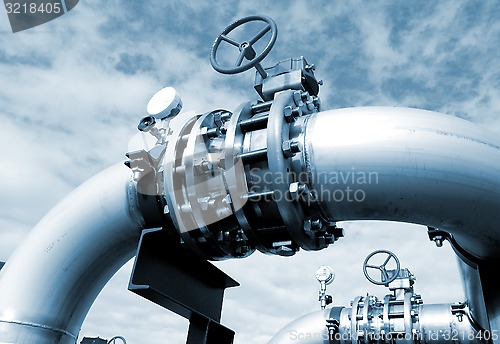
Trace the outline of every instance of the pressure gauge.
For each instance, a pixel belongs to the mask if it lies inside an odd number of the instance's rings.
[[[328,266],[320,266],[316,272],[315,276],[317,280],[321,283],[330,284],[334,279],[335,275],[332,268]]]
[[[172,87],[165,87],[156,92],[149,101],[147,107],[147,111],[149,115],[153,116],[157,119],[163,119],[177,115],[181,111],[182,107],[182,101],[179,95],[176,90]]]

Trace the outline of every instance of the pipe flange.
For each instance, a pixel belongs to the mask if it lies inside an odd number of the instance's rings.
[[[220,118],[221,111],[217,110],[203,115],[195,123],[194,128],[199,128],[197,133],[194,129],[188,139],[183,158],[185,169],[185,193],[191,208],[191,215],[197,224],[204,242],[210,247],[209,251],[213,253],[212,259],[223,259],[228,256],[238,257],[245,256],[253,252],[250,248],[246,236],[241,234],[233,215],[233,211],[224,176],[224,170],[225,158],[223,154],[224,134],[224,121]],[[229,116],[224,116],[226,121]],[[200,242],[199,237],[196,242]]]
[[[272,188],[281,195],[289,195],[289,185],[295,182],[291,173],[292,168],[291,163],[287,158],[283,147],[283,143],[290,140],[290,131],[289,124],[285,117],[284,110],[288,105],[293,103],[293,95],[294,91],[288,90],[276,94],[269,116],[267,133],[268,133],[267,141],[269,168],[271,172],[280,177],[280,179],[273,178],[272,183]],[[301,247],[307,250],[311,250],[315,247],[311,242],[311,237],[304,232],[302,226],[305,215],[303,210],[299,202],[288,202],[283,200],[277,202],[278,208],[284,223],[293,240]]]
[[[266,252],[268,250],[257,235],[250,224],[245,212],[244,206],[248,199],[249,194],[245,171],[241,157],[243,146],[245,127],[242,123],[251,119],[254,114],[252,108],[256,105],[252,102],[248,102],[239,106],[233,114],[228,124],[227,129],[224,152],[225,156],[225,174],[227,189],[232,201],[231,204],[236,218],[240,226],[245,234],[257,249],[262,252]]]
[[[180,186],[184,184],[184,174],[185,168],[182,162],[183,154],[190,133],[199,117],[199,115],[195,115],[182,122],[181,126],[172,131],[172,135],[166,150],[165,157],[169,157],[169,160],[165,160],[164,165],[165,195],[166,203],[171,215],[171,218],[183,243],[189,247],[192,251],[201,256],[205,256],[204,252],[193,242],[191,235],[192,228],[196,228],[196,221],[189,215],[188,208],[190,209],[190,205],[187,201]],[[171,127],[175,124],[171,122]]]
[[[303,206],[300,199],[292,200],[290,191],[293,187],[293,183],[297,183],[293,169],[292,159],[301,149],[301,143],[293,137],[292,125],[299,116],[313,112],[315,108],[309,109],[302,100],[304,96],[308,100],[308,92],[288,90],[276,94],[269,115],[267,134],[268,159],[270,171],[281,178],[274,178],[272,188],[278,193],[283,196],[276,202],[285,226],[294,242],[305,250],[319,250],[328,246],[333,240],[327,240],[321,224],[317,230],[304,227],[306,218],[311,214],[317,215],[315,211],[310,209],[311,201]],[[323,222],[320,217],[316,216],[313,220]]]
[[[173,157],[173,161],[165,163],[165,182],[168,192],[166,196],[169,209],[173,209],[175,224],[183,242],[200,255],[208,259],[219,260],[229,257],[244,257],[250,255],[254,250],[249,240],[240,227],[234,214],[233,201],[237,197],[228,190],[225,169],[227,157],[224,152],[227,127],[227,122],[231,117],[231,113],[224,110],[215,110],[211,112],[195,116],[186,122],[190,123],[177,130],[179,134],[173,138],[167,149],[166,156]],[[240,168],[241,176],[245,176],[241,167]]]

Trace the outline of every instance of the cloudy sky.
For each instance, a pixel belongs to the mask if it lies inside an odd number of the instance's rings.
[[[266,14],[277,22],[279,33],[275,47],[263,64],[269,66],[282,59],[303,56],[316,65],[316,75],[325,81],[320,93],[323,109],[373,105],[412,107],[436,111],[465,118],[500,133],[500,73],[498,66],[500,55],[500,3],[496,1],[302,1],[115,1],[82,0],[71,12],[51,22],[13,35],[5,10],[0,8],[0,145],[2,153],[0,175],[0,260],[5,261],[44,214],[79,184],[110,165],[124,160],[129,139],[135,134],[138,121],[145,113],[147,101],[160,87],[173,86],[181,93],[185,109],[204,112],[219,108],[234,110],[239,104],[258,97],[253,90],[254,71],[234,76],[220,75],[211,68],[208,56],[213,41],[226,25],[237,18],[252,14]],[[428,239],[424,227],[406,224],[363,222],[341,223],[347,235],[325,251],[313,253],[301,252],[292,258],[272,257],[257,253],[243,260],[216,263],[219,267],[241,283],[240,287],[226,291],[222,323],[236,331],[236,343],[265,343],[285,324],[305,313],[319,309],[314,271],[322,264],[332,265],[337,277],[329,289],[336,305],[347,305],[354,297],[370,292],[382,298],[387,290],[372,285],[363,278],[361,267],[364,257],[375,249],[385,248],[397,253],[403,265],[417,276],[416,288],[426,302],[435,303],[462,301],[463,294],[454,255],[448,244],[438,249]],[[94,304],[82,328],[81,336],[124,336],[129,344],[185,343],[187,321],[129,292],[127,286],[132,264],[128,262],[111,280]]]

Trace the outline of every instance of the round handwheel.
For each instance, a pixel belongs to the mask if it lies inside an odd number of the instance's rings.
[[[266,57],[274,45],[277,37],[277,27],[274,21],[270,17],[258,15],[253,15],[242,18],[234,22],[225,28],[223,32],[216,39],[211,49],[210,56],[210,61],[213,68],[217,71],[224,74],[236,74],[247,70],[255,66],[260,67],[259,63]],[[244,24],[253,21],[262,21],[267,25],[252,38],[246,41],[239,42],[229,37],[228,34],[238,27]],[[233,67],[222,67],[217,60],[217,52],[222,41],[239,48],[239,54]],[[253,47],[256,42],[262,39],[267,32],[271,31],[271,37],[263,51],[259,54],[255,51]],[[245,58],[249,62],[243,63]]]
[[[368,280],[374,284],[379,285],[387,285],[392,282],[398,277],[400,270],[400,264],[399,260],[395,254],[387,250],[376,250],[367,256],[363,264],[363,271],[365,276]],[[369,264],[370,259],[376,255],[387,255],[387,258],[379,265]],[[367,269],[374,269],[380,271],[381,276],[380,280],[375,279],[370,276]],[[392,277],[390,276],[386,266],[392,261],[395,261],[396,268],[391,270]]]

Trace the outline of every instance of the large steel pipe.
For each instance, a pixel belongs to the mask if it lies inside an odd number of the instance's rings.
[[[433,112],[406,108],[368,107],[325,111],[310,116],[306,131],[304,154],[314,188],[318,194],[323,211],[333,220],[385,220],[414,223],[438,228],[450,232],[458,244],[473,256],[485,259],[500,257],[500,232],[498,228],[500,221],[500,140],[496,134],[465,120]]]
[[[134,255],[140,235],[142,223],[141,217],[134,210],[136,193],[132,183],[130,170],[120,163],[102,172],[80,186],[46,215],[31,232],[29,236],[8,261],[0,273],[0,343],[44,343],[74,344],[86,315],[97,296],[104,286],[122,265]]]

